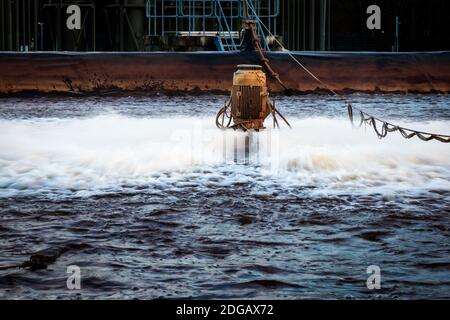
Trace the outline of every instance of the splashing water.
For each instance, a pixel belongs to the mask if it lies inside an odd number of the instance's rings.
[[[27,269],[0,271],[0,298],[79,298],[66,289],[66,266],[76,264],[83,270],[81,298],[156,298],[160,297],[235,298],[449,298],[450,188],[450,150],[447,144],[404,139],[395,133],[380,141],[370,129],[353,130],[341,105],[333,97],[313,96],[282,98],[277,104],[294,129],[271,130],[271,119],[266,122],[267,130],[254,134],[218,130],[214,125],[214,114],[225,97],[205,96],[201,97],[46,99],[4,99],[0,104],[0,266],[23,262],[34,252],[44,249],[62,253],[46,271],[32,272]],[[395,123],[426,131],[448,134],[450,126],[449,98],[444,96],[355,95],[350,97],[358,107]],[[368,265],[378,265],[382,273],[382,290],[369,291],[366,286]]]
[[[396,191],[417,192],[439,190],[450,191],[450,149],[440,143],[426,143],[412,140],[406,141],[398,135],[379,141],[372,132],[356,131],[343,119],[314,118],[302,119],[291,119],[295,129],[274,130],[270,129],[259,133],[221,132],[214,127],[212,118],[139,119],[120,115],[104,115],[85,119],[56,119],[0,120],[0,195],[5,196],[36,192],[95,191],[125,184],[129,186],[150,183],[156,179],[154,175],[163,172],[188,173],[205,166],[209,167],[220,166],[233,160],[235,143],[240,161],[244,156],[245,137],[250,135],[249,164],[257,165],[258,174],[269,175],[285,183],[301,186],[312,186],[331,192],[389,192]],[[432,121],[425,126],[431,131],[444,132],[448,125],[446,121]],[[409,123],[411,127],[424,126],[419,123]],[[244,176],[248,168],[239,167]]]

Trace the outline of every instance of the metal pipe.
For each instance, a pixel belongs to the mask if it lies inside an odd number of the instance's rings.
[[[276,35],[277,35],[277,18],[275,15],[273,23],[274,27],[273,34]],[[279,5],[279,0],[277,0],[275,4],[276,6],[276,8],[275,8],[278,12],[279,15],[280,13],[279,7],[280,3]]]
[[[247,1],[244,0],[243,3],[243,12],[244,18],[245,20],[249,19],[249,14]]]
[[[154,3],[154,35],[157,35],[157,1],[155,0]]]
[[[281,25],[281,33],[283,36],[284,38],[285,34],[285,25],[282,20]],[[281,8],[282,12],[281,10],[281,16],[283,20],[285,16],[285,7],[284,2]],[[284,44],[285,46],[285,43]]]
[[[232,30],[233,28],[233,3],[231,0],[229,4],[230,8],[230,26]]]
[[[399,50],[399,27],[400,21],[399,23],[399,18],[397,15],[395,18],[395,52],[398,52]]]
[[[192,27],[192,22],[191,18],[192,14],[191,9],[191,0],[189,0],[188,11],[189,15],[188,20],[188,34],[190,37],[191,33]]]
[[[4,13],[4,2],[2,1],[0,1],[0,29],[1,37],[0,50],[3,51],[5,50],[5,34],[6,32],[4,23],[6,19],[5,20]]]
[[[92,25],[93,30],[92,32],[93,40],[93,51],[96,51],[96,5],[94,1],[93,4],[93,8],[92,6],[93,14],[93,22],[92,20],[93,26]]]
[[[56,51],[60,51],[61,49],[61,8],[61,1],[58,1],[57,4],[56,11],[57,9],[56,18]]]
[[[202,25],[202,29],[204,35],[205,32],[205,26],[206,28],[205,21],[205,13],[206,15],[205,8],[205,0],[203,0],[203,8],[202,13],[203,11]]]
[[[26,31],[26,15],[25,2],[26,1],[22,0],[22,43],[21,45],[23,49],[23,51],[27,51],[26,48],[26,40],[27,36]]]
[[[40,22],[38,24],[40,27],[40,51],[44,51],[44,23]]]
[[[309,50],[314,51],[315,49],[315,0],[310,0],[310,29],[309,46]]]
[[[327,0],[328,5],[327,6],[327,35],[328,33],[327,40],[327,50],[331,50],[331,0]]]
[[[124,9],[123,4],[120,4],[119,9],[119,50],[122,51],[124,50],[124,16],[123,11]]]
[[[291,8],[292,14],[292,33],[291,31],[292,37],[292,44],[291,46],[292,50],[297,50],[297,33],[296,35],[297,27],[297,20],[299,19],[296,19],[296,9],[298,4],[295,0],[292,4],[292,10]]]
[[[320,51],[324,51],[325,49],[326,28],[326,18],[325,20],[326,12],[326,0],[320,0],[320,33],[319,37],[320,39]]]
[[[287,44],[288,48],[292,50],[293,49],[291,39],[292,39],[291,35],[292,27],[290,22],[291,18],[291,1],[288,1],[287,4]]]
[[[39,5],[38,1],[40,0],[34,0],[34,21],[33,25],[34,29],[34,50],[37,51],[38,49],[38,23]]]
[[[15,0],[15,17],[16,21],[15,25],[16,43],[16,51],[19,51],[20,49],[20,28],[19,9],[19,1],[17,0]]]
[[[301,2],[300,4],[297,0],[296,2],[296,12],[295,27],[296,27],[294,35],[295,33],[296,37],[296,43],[295,50],[297,51],[300,49],[301,41],[300,39],[301,35],[299,31],[300,29],[300,19],[297,18],[300,17],[301,9]]]
[[[28,35],[27,44],[30,51],[31,49],[31,40],[32,36],[31,29],[31,5],[30,1],[26,1],[27,5],[27,19]]]
[[[303,51],[306,50],[306,1],[308,0],[302,0],[303,4],[302,17],[303,15],[302,22],[303,26],[302,27],[302,49]]]

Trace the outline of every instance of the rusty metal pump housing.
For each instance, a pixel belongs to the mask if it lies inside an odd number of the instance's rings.
[[[245,131],[253,129],[257,131],[264,128],[264,121],[271,113],[274,119],[274,126],[278,124],[275,115],[277,113],[286,121],[277,110],[270,100],[266,80],[266,76],[260,65],[253,65],[243,64],[237,66],[237,70],[233,74],[233,84],[231,90],[231,99],[224,104],[217,114],[216,119],[216,125],[220,128],[226,128],[241,129]]]
[[[231,113],[236,124],[242,123],[247,129],[260,129],[264,128],[263,124],[264,120],[270,113],[271,109],[269,105],[269,101],[265,73],[262,71],[262,67],[258,65],[238,65],[233,77],[233,84],[231,92]]]

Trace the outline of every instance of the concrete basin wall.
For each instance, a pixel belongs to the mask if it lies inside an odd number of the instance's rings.
[[[51,92],[68,93],[142,92],[151,94],[169,92],[205,93],[210,92],[228,92],[232,83],[232,76],[237,64],[261,64],[256,52],[236,53],[204,52],[181,53],[177,52],[96,53],[50,52],[30,52],[26,53],[0,52],[0,94],[11,95],[29,92],[46,94]],[[304,52],[294,52],[295,57],[322,80],[331,88],[338,91],[386,92],[450,92],[450,52],[394,53],[351,52],[322,52],[318,53]],[[285,84],[299,93],[326,90],[326,86],[320,84],[299,67],[286,52],[268,52],[267,56],[273,69],[278,73]],[[269,88],[271,92],[279,92],[283,90],[275,81],[269,80]]]

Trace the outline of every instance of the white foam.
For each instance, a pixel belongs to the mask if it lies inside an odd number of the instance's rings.
[[[201,170],[223,165],[224,159],[224,142],[226,146],[226,162],[234,162],[233,142],[236,136],[239,144],[238,158],[242,160],[244,134],[231,131],[223,132],[214,127],[214,118],[175,118],[165,119],[135,118],[109,114],[87,119],[58,119],[0,120],[0,196],[49,191],[79,190],[84,192],[117,187],[121,185],[139,185],[149,183],[176,183],[178,178],[190,175],[193,180],[208,176],[208,184],[228,185],[232,182],[247,182],[253,180],[255,174],[277,178],[282,183],[293,185],[310,185],[319,187],[319,192],[359,191],[388,193],[397,190],[403,191],[450,190],[450,149],[448,145],[436,142],[423,142],[416,139],[406,140],[395,133],[382,140],[378,139],[370,129],[353,130],[347,120],[319,118],[309,119],[290,119],[294,129],[270,130],[253,135],[251,142],[250,162],[259,161],[260,166],[228,166],[236,172],[226,178],[212,171],[206,175]],[[407,123],[408,126],[434,132],[448,133],[449,121],[434,121],[426,124]],[[256,138],[259,134],[259,152],[256,156]],[[172,172],[172,176],[160,176],[161,172]]]

